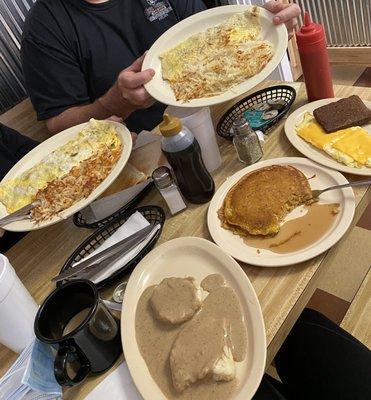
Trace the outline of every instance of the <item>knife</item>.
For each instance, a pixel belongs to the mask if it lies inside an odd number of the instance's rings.
[[[107,259],[113,256],[117,253],[123,254],[129,251],[144,240],[152,230],[154,227],[152,223],[150,225],[142,229],[130,236],[122,240],[81,262],[75,267],[70,268],[56,276],[51,279],[52,282],[57,282],[74,276],[82,271],[94,266]]]

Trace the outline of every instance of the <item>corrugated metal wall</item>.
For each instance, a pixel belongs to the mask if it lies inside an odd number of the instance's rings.
[[[311,14],[313,20],[320,22],[325,26],[328,45],[334,47],[350,47],[371,46],[371,0],[295,0],[295,2],[301,6],[302,10],[308,10]]]
[[[32,4],[37,0],[0,0],[0,113],[7,109],[26,97],[26,93],[23,82],[19,53],[22,28],[26,15]]]

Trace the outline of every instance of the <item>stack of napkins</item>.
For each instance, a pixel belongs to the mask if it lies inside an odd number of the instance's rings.
[[[91,270],[87,269],[85,273],[79,275],[78,277],[81,278],[87,279],[97,284],[110,276],[125,265],[131,260],[139,254],[155,235],[160,228],[160,224],[156,224],[148,236],[138,245],[118,260],[103,268],[103,270],[98,267],[98,271],[93,267]],[[137,211],[132,214],[124,224],[96,250],[87,256],[83,258],[84,261],[96,254],[113,245],[121,240],[130,236],[142,229],[150,225],[149,221],[139,212]],[[80,262],[73,264],[77,267]]]
[[[49,400],[62,399],[62,390],[60,386],[57,382],[54,375],[54,356],[51,347],[41,342],[35,338],[30,345],[26,347],[14,364],[0,380],[0,399],[9,400]]]

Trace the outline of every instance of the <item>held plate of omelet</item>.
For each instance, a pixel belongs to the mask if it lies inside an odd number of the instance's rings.
[[[288,139],[295,148],[311,160],[323,165],[342,172],[366,176],[371,176],[371,123],[361,126],[355,126],[330,133],[326,133],[319,123],[315,119],[313,115],[313,111],[318,108],[325,105],[340,100],[336,98],[331,99],[325,99],[306,104],[295,111],[290,115],[285,124],[285,132]],[[371,101],[367,101],[363,100],[364,104],[371,110]]]
[[[89,204],[102,194],[113,182],[118,176],[128,161],[132,147],[131,134],[125,126],[116,122],[91,120],[90,122],[81,124],[61,132],[43,142],[25,156],[11,169],[0,183],[0,219],[38,199],[42,204],[31,211],[31,218],[9,224],[4,229],[11,231],[28,231],[42,228],[56,223],[69,217]]]
[[[200,107],[225,102],[247,92],[266,78],[278,65],[286,52],[288,36],[284,24],[275,25],[272,23],[273,15],[262,7],[241,5],[231,5],[210,9],[191,16],[181,21],[164,33],[152,46],[144,58],[142,69],[153,68],[156,76],[144,86],[152,97],[165,104],[186,107]]]

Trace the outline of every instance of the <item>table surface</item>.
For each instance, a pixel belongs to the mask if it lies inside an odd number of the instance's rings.
[[[269,366],[277,351],[304,307],[316,288],[321,274],[329,264],[336,249],[346,240],[347,233],[340,242],[327,252],[311,260],[292,266],[276,268],[261,268],[240,263],[243,269],[250,279],[257,294],[262,308],[265,323],[267,340],[267,366]],[[30,233],[6,253],[18,275],[39,305],[53,288],[50,279],[58,273],[65,260],[72,252],[92,231],[75,227],[70,218],[53,226]],[[197,236],[211,240],[206,223],[207,204],[203,205],[190,205],[187,210],[173,217],[168,216],[159,244],[174,238],[186,236]],[[44,123],[36,122],[34,113],[28,99],[0,117],[0,121],[34,138],[41,140],[46,138],[47,134]],[[264,159],[302,156],[292,146],[286,138],[283,127],[285,121],[281,121],[270,134],[264,145]],[[218,138],[222,157],[222,165],[214,174],[215,183],[218,188],[227,177],[241,169],[241,163],[237,160],[234,148],[229,141]],[[90,378],[85,383],[75,388],[66,390],[65,399],[83,399],[107,374]],[[365,100],[371,100],[371,89],[343,86],[335,86],[336,97],[346,97],[356,93]],[[17,356],[5,347],[0,345],[0,377],[5,372]],[[357,206],[356,217],[362,212],[368,202],[370,191],[365,188],[354,188]],[[291,110],[293,111],[307,102],[304,85],[300,83],[291,83],[297,91],[297,98]],[[215,124],[233,102],[229,102],[212,107],[212,116]],[[152,191],[142,204],[156,204],[166,208],[163,201],[156,192]],[[271,81],[259,85],[255,90],[278,83]],[[349,180],[360,179],[356,176],[346,175]]]

